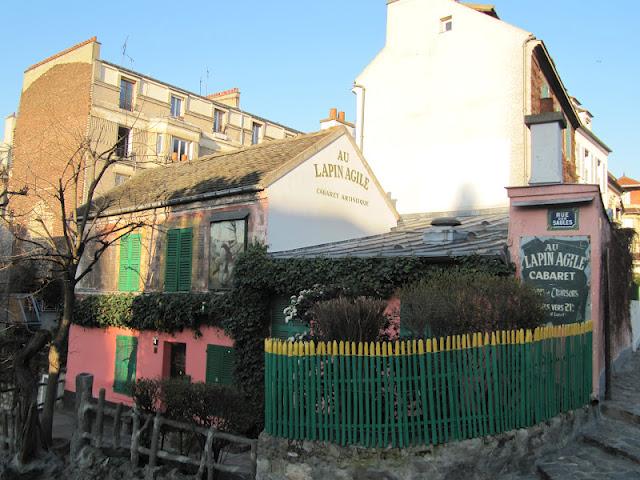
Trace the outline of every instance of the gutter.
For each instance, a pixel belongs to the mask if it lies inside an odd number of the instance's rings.
[[[113,210],[107,210],[97,217],[101,218],[153,209],[172,206],[204,200],[244,193],[255,193],[264,190],[263,186],[258,183],[253,185],[233,188],[204,193],[185,197],[153,202],[145,204],[131,206]]]

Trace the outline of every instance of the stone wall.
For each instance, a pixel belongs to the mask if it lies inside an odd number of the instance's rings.
[[[427,478],[431,480],[458,478],[469,480],[492,479],[503,473],[529,470],[536,456],[561,448],[575,439],[580,428],[596,415],[596,410],[586,407],[580,410],[557,416],[549,421],[531,428],[517,430],[494,436],[462,441],[439,446],[427,446],[402,449],[371,449],[356,447],[341,447],[330,443],[286,440],[272,437],[264,433],[259,437],[257,480],[327,480],[331,479],[352,480],[415,480]]]

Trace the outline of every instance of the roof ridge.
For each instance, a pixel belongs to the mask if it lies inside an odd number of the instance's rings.
[[[258,150],[266,147],[299,140],[311,138],[315,136],[322,136],[329,133],[333,133],[338,128],[343,128],[338,126],[337,126],[327,129],[318,131],[294,136],[289,138],[268,140],[254,145],[250,145],[227,151],[221,152],[199,157],[192,162],[210,160],[210,159],[223,157],[241,153],[251,150]]]

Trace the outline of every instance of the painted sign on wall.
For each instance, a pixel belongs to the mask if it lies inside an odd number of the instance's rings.
[[[522,281],[535,287],[543,296],[544,306],[548,321],[556,324],[580,322],[590,319],[590,281],[591,271],[589,238],[585,236],[573,236],[569,237],[522,237],[520,244],[520,261]]]

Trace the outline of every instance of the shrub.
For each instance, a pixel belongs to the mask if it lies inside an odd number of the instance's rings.
[[[151,379],[142,378],[135,382],[132,387],[132,396],[135,403],[142,412],[147,414],[154,413],[156,410],[160,400],[160,381]]]
[[[443,336],[475,332],[487,332],[505,329],[534,328],[544,322],[543,304],[540,296],[533,288],[512,277],[497,277],[481,273],[467,273],[456,271],[443,271],[401,289],[399,295],[401,302],[401,324],[419,338],[424,336],[428,326],[431,336]]]
[[[378,339],[381,331],[389,320],[384,313],[387,305],[386,301],[367,297],[358,297],[354,299],[339,297],[339,298],[318,302],[311,309],[311,313],[314,336],[324,341],[374,341]]]

